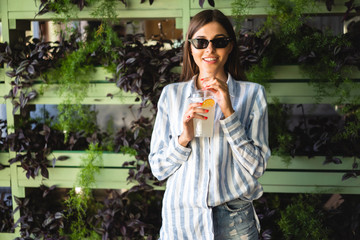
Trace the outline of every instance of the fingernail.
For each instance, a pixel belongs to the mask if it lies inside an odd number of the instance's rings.
[[[206,113],[210,111],[208,110],[206,110]]]
[[[199,80],[203,81],[205,79],[203,78]]]
[[[205,119],[208,119],[208,117],[205,117]]]
[[[187,116],[187,118],[190,118],[190,116]]]

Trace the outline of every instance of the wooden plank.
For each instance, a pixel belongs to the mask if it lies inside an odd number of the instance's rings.
[[[129,92],[125,92],[121,90],[113,83],[91,83],[88,88],[88,96],[80,103],[85,104],[140,104],[140,101],[136,101],[137,95]],[[46,89],[41,96],[40,96],[32,101],[31,100],[31,104],[59,104],[65,101],[65,97],[58,97],[58,85],[54,84],[43,86],[40,84],[36,84],[32,87],[39,92],[41,92],[41,88],[45,87]],[[108,94],[112,94],[113,98],[107,96]]]
[[[301,69],[299,65],[276,65],[278,66],[273,66],[273,72],[274,74],[272,80],[283,80],[286,82],[289,80],[305,80],[309,79],[301,72]],[[353,67],[348,70],[350,71],[349,76],[350,79],[360,79],[360,72],[357,68]]]
[[[359,189],[359,187],[328,187],[324,186],[320,187],[316,186],[289,186],[269,185],[265,183],[263,184],[262,185],[265,193],[304,193],[325,194],[332,194],[336,193],[341,194],[360,194]]]
[[[131,1],[127,1],[128,3],[127,7],[119,1],[115,6],[116,10],[116,14],[118,18],[128,19],[161,18],[171,18],[182,17],[181,1],[173,0],[160,0],[156,1],[150,6],[148,2],[141,4],[140,1],[133,0]],[[48,13],[40,16],[36,16],[38,9],[39,5],[36,5],[35,1],[31,0],[13,0],[9,2],[9,19],[22,19],[37,20],[56,19],[62,16],[52,13]],[[77,19],[94,19],[92,12],[96,7],[95,5],[93,8],[89,8],[85,7],[82,11],[78,11],[77,15]]]
[[[118,18],[127,19],[150,19],[173,18],[178,18],[182,17],[182,12],[180,9],[168,10],[160,10],[152,9],[154,10],[148,9],[150,10],[117,10],[116,13]],[[39,15],[35,17],[37,11],[14,11],[9,13],[9,18],[14,19],[26,19],[34,21],[45,20],[53,20],[60,19],[58,15],[52,13],[48,13],[43,15]],[[81,11],[74,20],[78,19],[87,20],[93,20],[96,18],[92,17],[91,12],[87,11]]]
[[[0,239],[3,240],[12,240],[20,236],[14,233],[0,233]]]
[[[317,7],[304,13],[307,14],[337,14],[341,13],[341,14],[345,13],[347,9],[344,5],[344,1],[336,0],[331,12],[328,11],[324,2],[319,2]],[[260,16],[267,15],[270,8],[269,0],[256,0],[254,7],[248,10],[249,16]],[[232,15],[232,6],[233,0],[223,0],[219,1],[215,1],[215,8],[221,10],[229,16]],[[200,7],[198,1],[191,1],[191,10],[192,16],[203,9],[213,9],[206,0],[204,3],[203,8]]]
[[[155,10],[164,10],[181,9],[181,1],[175,0],[155,0],[151,6],[148,1],[144,1],[146,2],[142,4],[140,0],[127,0],[127,7],[119,1],[116,5],[115,4],[116,9],[125,10],[138,10],[138,9],[150,11]],[[23,12],[30,11],[39,11],[40,2],[36,0],[37,1],[31,0],[8,0],[8,11],[10,12],[19,11]],[[91,12],[92,8],[86,7],[80,12]],[[94,5],[93,8],[97,7],[97,5]],[[76,5],[73,6],[76,7]]]
[[[0,152],[0,164],[5,165],[3,166],[8,166],[10,165],[8,161],[10,158],[9,152]]]
[[[296,104],[301,103],[305,104],[316,103],[334,103],[338,100],[338,96],[330,97],[324,97],[318,102],[317,98],[316,100],[317,92],[313,86],[306,82],[292,82],[289,79],[288,82],[274,82],[270,84],[270,89],[267,93],[267,97],[270,103],[273,97],[278,98],[280,103]],[[351,96],[360,96],[360,83],[356,83],[357,88],[352,88],[351,92]]]
[[[24,173],[22,168],[18,167],[18,185],[21,187],[38,187],[42,184],[48,185],[46,186],[55,185],[60,188],[72,188],[76,182],[78,175],[80,171],[80,168],[49,168],[49,179],[43,179],[40,175],[34,179],[27,179]],[[95,175],[96,185],[92,188],[105,189],[128,189],[132,187],[135,183],[128,183],[127,179],[128,175],[128,169],[100,169],[100,173]]]
[[[5,74],[6,70],[5,69],[0,67],[0,84],[5,82]]]
[[[265,191],[274,192],[305,192],[328,193],[349,193],[360,194],[360,178],[353,178],[343,181],[342,182],[342,177],[344,173],[338,172],[296,172],[274,171],[268,171],[258,180],[263,186]]]
[[[286,164],[281,157],[277,156],[271,156],[268,162],[267,170],[280,170],[278,169],[287,170],[304,170],[335,171],[343,171],[352,170],[353,158],[347,157],[348,158],[338,157],[342,160],[342,164],[337,164],[331,163],[323,165],[323,163],[325,160],[325,156],[318,156],[310,158],[303,156],[297,156],[294,158],[292,158],[290,164]]]
[[[11,186],[10,179],[10,169],[11,168],[7,167],[1,170],[0,171],[0,187],[9,187]]]
[[[53,156],[57,158],[60,156],[65,156],[69,157],[69,159],[62,161],[56,161],[56,165],[55,166],[56,168],[61,167],[77,167],[81,166],[82,162],[82,158],[86,157],[86,152],[82,151],[76,151],[78,152],[70,151],[57,151],[50,154]],[[103,161],[103,166],[104,168],[115,167],[122,168],[124,163],[127,162],[134,161],[135,157],[132,156],[127,154],[117,153],[108,153],[104,152],[102,155]],[[51,158],[53,157],[49,157],[49,159]]]

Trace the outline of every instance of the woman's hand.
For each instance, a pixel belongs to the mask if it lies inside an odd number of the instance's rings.
[[[194,130],[193,119],[195,118],[203,120],[205,120],[208,118],[200,114],[202,114],[207,113],[209,110],[201,108],[200,107],[202,103],[191,103],[185,113],[183,117],[183,131],[179,137],[178,142],[179,140],[179,144],[185,147],[194,137]]]
[[[208,77],[206,78],[202,78],[201,81],[203,88],[203,90],[209,90],[213,92],[220,108],[226,119],[229,116],[234,113],[231,102],[227,84],[226,81],[221,80],[213,77]]]

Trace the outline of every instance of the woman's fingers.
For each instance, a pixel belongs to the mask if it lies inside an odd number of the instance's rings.
[[[227,92],[228,88],[227,87],[227,83],[223,81],[219,80],[215,78],[204,78],[202,82],[203,88],[204,89],[219,91]]]
[[[184,122],[188,122],[192,119],[195,118],[205,120],[208,118],[200,114],[204,114],[208,112],[208,110],[200,107],[202,103],[193,103],[191,104],[190,104],[188,109],[185,114],[184,121]]]

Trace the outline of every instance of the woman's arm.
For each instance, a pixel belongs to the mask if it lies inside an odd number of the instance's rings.
[[[259,85],[258,91],[257,91],[250,115],[249,125],[247,129],[240,121],[238,115],[235,111],[231,116],[219,121],[224,132],[225,136],[231,147],[233,155],[248,172],[255,177],[258,178],[263,175],[266,168],[267,162],[270,156],[270,150],[268,144],[268,118],[267,105],[264,88]]]
[[[167,178],[173,174],[188,158],[192,149],[181,146],[178,141],[178,136],[174,136],[171,132],[170,125],[170,121],[181,121],[183,120],[170,119],[168,105],[167,93],[168,87],[165,87],[159,99],[158,106],[158,110],[152,135],[151,140],[149,159],[150,166],[153,174],[158,180],[163,180]]]

